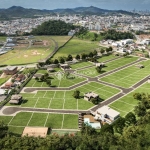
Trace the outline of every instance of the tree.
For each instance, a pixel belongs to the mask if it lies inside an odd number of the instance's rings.
[[[75,58],[78,60],[80,59],[80,55],[77,54]]]
[[[58,59],[55,59],[54,62],[54,64],[58,64],[59,63]]]
[[[64,64],[65,61],[63,57],[60,57],[59,60],[60,63]]]
[[[136,116],[131,112],[129,112],[125,117],[125,122],[128,126],[132,124],[135,124],[136,122]]]
[[[139,104],[138,106],[135,106],[134,111],[135,113],[138,117],[143,116],[146,114],[146,110],[145,106],[140,103]]]
[[[96,67],[97,72],[100,73],[101,73],[103,66],[101,65],[98,67]]]
[[[51,86],[51,81],[52,80],[48,79],[47,78],[46,83],[48,86]]]
[[[73,59],[72,55],[69,54],[66,60],[68,61],[72,61]]]
[[[84,52],[82,55],[81,53],[81,57],[84,61],[85,60],[87,56]]]
[[[88,56],[91,58],[94,56],[92,52],[90,52]]]
[[[91,98],[90,101],[94,104],[96,105],[99,104],[99,99],[97,98]]]
[[[95,49],[93,52],[94,57],[95,56],[97,56],[97,51]]]
[[[74,91],[73,96],[74,98],[79,99],[80,97],[80,92],[81,91],[78,90]]]
[[[8,131],[8,127],[6,126],[2,120],[0,120],[0,138],[2,138],[6,135]]]
[[[109,133],[114,134],[113,126],[108,124],[106,124],[102,126],[100,130],[100,133],[103,134]]]
[[[119,118],[118,118],[114,124],[115,131],[121,134],[122,134],[123,130],[123,129],[125,126],[125,119],[121,117]]]
[[[105,51],[103,48],[102,48],[100,51],[102,55]]]
[[[141,94],[139,93],[134,93],[133,95],[134,99],[141,100],[142,98]]]
[[[39,81],[39,77],[35,77],[35,80],[38,81]]]

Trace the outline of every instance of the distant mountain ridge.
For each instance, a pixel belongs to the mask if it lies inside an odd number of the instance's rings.
[[[100,15],[110,13],[108,14],[112,13],[111,14],[115,13],[115,14],[119,13],[131,15],[133,15],[135,14],[127,11],[121,10],[113,10],[101,9],[97,7],[92,6],[88,7],[80,7],[74,8],[58,9],[50,10],[42,9],[44,10],[29,8],[24,8],[20,6],[13,6],[7,9],[0,9],[0,19],[9,19],[15,17],[22,17],[20,18],[29,17],[35,17],[37,15],[46,15],[59,13],[62,14],[75,14],[92,15]]]

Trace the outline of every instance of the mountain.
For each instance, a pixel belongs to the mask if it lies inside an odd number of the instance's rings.
[[[71,9],[70,8],[64,9],[59,9],[49,10],[43,9],[43,10],[28,8],[24,8],[20,6],[13,6],[7,9],[0,9],[0,20],[5,19],[11,19],[15,17],[21,18],[34,17],[41,15],[43,16],[53,14],[59,13],[62,14],[73,14],[90,15],[94,15],[111,14],[118,14],[118,13],[130,15],[134,15],[136,14],[127,11],[121,10],[111,10],[101,9],[97,7],[92,6],[88,7],[79,7]]]

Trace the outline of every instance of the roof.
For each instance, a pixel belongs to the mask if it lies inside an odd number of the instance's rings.
[[[19,99],[23,97],[20,95],[12,95],[11,98],[11,100],[18,100]]]
[[[4,95],[6,91],[4,89],[0,89],[0,95]]]
[[[48,130],[48,128],[46,127],[25,127],[23,132],[22,136],[29,136],[38,137],[38,136],[42,137],[46,137]]]
[[[18,100],[10,100],[9,103],[16,104],[20,103],[19,102]]]
[[[95,97],[99,96],[99,95],[93,92],[87,92],[89,93],[85,93],[84,96],[89,97]]]
[[[18,68],[15,66],[11,66],[6,68],[3,70],[7,70],[12,71]]]
[[[70,66],[67,64],[60,64],[61,67]]]
[[[104,106],[102,107],[97,110],[98,113],[106,115],[105,114],[107,114],[109,116],[110,116],[114,118],[119,115],[121,114],[117,111],[107,106]]]

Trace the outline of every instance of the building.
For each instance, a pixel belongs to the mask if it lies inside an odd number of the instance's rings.
[[[7,90],[1,89],[0,89],[0,101],[1,103],[4,99],[5,101],[6,96],[7,98],[6,91]]]
[[[84,99],[88,101],[89,101],[93,98],[94,98],[98,99],[99,97],[99,95],[93,92],[89,92],[84,94]]]
[[[95,63],[96,67],[104,67],[105,65],[105,63],[96,63],[96,65]]]
[[[17,104],[22,100],[22,96],[20,95],[12,95],[11,98],[12,99],[8,102],[12,104]]]
[[[115,110],[114,110],[111,108],[107,106],[104,106],[98,109],[97,110],[95,114],[93,115],[95,115],[94,119],[96,120],[100,120],[104,123],[106,123],[110,124],[114,122],[114,121],[120,117],[120,113]]]
[[[69,64],[60,64],[61,69],[65,70],[66,69],[70,69],[70,68]]]
[[[25,75],[21,74],[20,74],[16,77],[15,81],[17,82],[21,82],[24,81],[25,77]]]
[[[11,67],[7,67],[2,71],[7,75],[15,75],[13,74],[17,73],[17,67],[13,66],[9,66]]]

